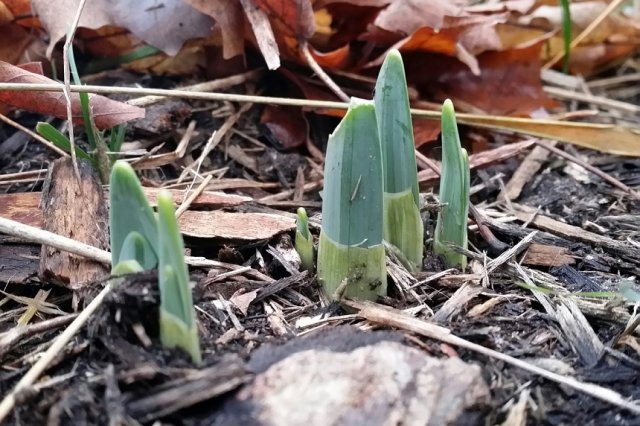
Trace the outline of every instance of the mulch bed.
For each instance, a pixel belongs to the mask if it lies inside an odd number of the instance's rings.
[[[297,272],[286,255],[291,252],[291,231],[267,240],[241,241],[188,237],[186,241],[192,255],[255,268],[261,276],[244,272],[217,279],[227,269],[195,268],[191,269],[204,361],[197,369],[181,351],[161,349],[157,337],[158,291],[154,272],[130,276],[112,292],[78,335],[65,347],[37,384],[20,394],[9,425],[136,424],[234,424],[228,416],[234,396],[264,370],[265,346],[276,360],[298,351],[291,343],[303,339],[305,348],[341,351],[339,342],[352,340],[354,348],[382,340],[397,341],[437,358],[457,357],[480,367],[492,398],[480,411],[465,413],[457,424],[522,424],[639,425],[638,415],[495,359],[403,330],[367,322],[342,306],[326,303],[314,275]],[[473,201],[485,217],[485,226],[511,248],[528,236],[531,242],[510,257],[489,265],[500,254],[481,237],[475,222],[471,222],[470,249],[474,260],[466,271],[444,271],[439,259],[426,255],[424,271],[410,277],[390,259],[390,294],[378,302],[434,322],[467,340],[567,376],[608,388],[633,400],[640,400],[640,347],[629,323],[637,319],[634,307],[640,264],[640,201],[568,161],[547,153],[540,162],[540,169],[524,182],[516,199],[498,199],[534,146],[511,158],[472,172]],[[320,199],[312,184],[319,179],[320,164],[303,149],[279,151],[256,123],[263,106],[252,106],[199,170],[215,173],[228,192],[252,197],[253,201],[227,210],[287,215],[298,205],[306,205],[313,223],[319,224]],[[0,320],[0,394],[6,395],[49,343],[72,318],[14,339],[8,339],[28,300],[44,289],[50,304],[37,315],[49,321],[72,311],[72,293],[66,288],[39,281],[34,274],[39,250],[11,237],[0,237],[2,260],[13,259],[15,272],[2,274],[4,296]],[[160,131],[168,143],[163,152],[175,149],[188,119],[197,121],[198,127],[183,161],[142,172],[144,184],[175,183],[183,167],[194,162],[213,131],[238,108],[231,104],[184,102],[163,117],[172,125]],[[0,169],[4,174],[44,169],[53,158],[34,142],[24,143],[22,134],[0,127]],[[613,156],[563,145],[564,150],[589,162],[629,186],[640,187],[640,160]],[[437,209],[432,187],[424,187],[427,255]],[[328,134],[336,122],[311,115],[313,141],[321,150],[325,140],[314,136]],[[518,139],[465,128],[464,134],[488,139],[489,150]],[[41,190],[42,179],[3,184],[2,191],[14,193]],[[234,404],[237,424],[251,424],[251,406]],[[159,138],[138,128],[130,130],[126,140],[153,141]],[[83,296],[86,302],[105,285],[97,281]],[[23,113],[18,119],[30,128],[37,118]],[[425,153],[438,156],[436,145],[424,148]],[[569,225],[583,229],[577,235]],[[372,336],[369,342],[358,329]],[[528,412],[519,423],[517,415]],[[239,296],[251,294],[247,302]]]

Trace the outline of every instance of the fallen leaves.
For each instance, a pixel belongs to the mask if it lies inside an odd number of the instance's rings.
[[[171,55],[176,54],[185,42],[190,39],[208,36],[213,23],[209,17],[200,13],[181,0],[165,0],[160,4],[154,0],[142,0],[134,2],[123,0],[98,0],[87,2],[80,19],[80,27],[96,29],[111,25],[127,29],[137,37]],[[53,2],[46,0],[32,0],[33,8],[43,26],[47,31],[51,40],[46,55],[50,56],[55,44],[65,36],[74,19],[75,13],[81,0],[61,0]]]
[[[23,109],[60,118],[67,118],[66,101],[63,92],[8,91],[0,90],[0,102],[13,108]],[[110,128],[128,121],[144,117],[144,109],[113,100],[100,95],[90,94],[89,100],[96,126],[100,129]],[[38,73],[0,61],[0,82],[39,84],[55,84],[56,82]],[[71,99],[74,122],[82,124],[82,116],[79,95],[72,92]],[[33,65],[28,67],[33,70]]]

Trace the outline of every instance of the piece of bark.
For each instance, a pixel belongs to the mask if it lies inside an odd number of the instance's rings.
[[[231,240],[241,240],[245,241],[266,240],[271,238],[279,233],[289,231],[295,228],[295,220],[287,216],[263,213],[242,213],[218,211],[187,211],[179,218],[179,225],[181,232],[188,236],[202,238],[215,238]]]
[[[567,248],[550,245],[532,243],[528,248],[522,261],[523,264],[528,265],[534,265],[552,267],[557,267],[575,263],[575,258],[572,256]]]
[[[42,194],[38,192],[21,192],[23,193],[0,194],[0,217],[10,219],[28,225],[40,228],[43,226],[43,216],[39,206]],[[250,197],[224,193],[215,191],[203,191],[191,204],[191,208],[202,208],[211,209],[225,207],[233,207],[253,201]],[[143,188],[144,192],[152,206],[156,203],[157,195],[160,189],[154,188]],[[169,190],[173,197],[173,202],[179,205],[185,197],[185,190]],[[109,197],[109,193],[107,189],[103,189],[103,196],[106,203]]]
[[[43,214],[43,229],[105,250],[108,248],[108,212],[97,173],[88,162],[78,161],[80,179],[76,179],[73,166],[70,158],[61,158],[51,164],[42,194],[41,207]],[[42,245],[38,277],[45,282],[51,282],[68,287],[78,292],[91,283],[108,276],[108,271],[103,264],[48,246]]]

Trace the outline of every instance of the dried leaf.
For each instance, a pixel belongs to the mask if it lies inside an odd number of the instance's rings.
[[[265,127],[267,131],[266,137],[280,149],[285,150],[293,149],[303,145],[307,142],[309,130],[309,125],[301,110],[293,107],[281,107],[268,105],[263,111],[260,120],[261,125]]]
[[[240,3],[223,0],[183,0],[201,12],[213,18],[220,30],[222,35],[223,45],[223,57],[227,59],[244,53],[244,19]]]
[[[12,107],[54,116],[60,118],[66,118],[67,114],[65,98],[63,92],[10,91],[0,91],[0,101]],[[144,117],[144,109],[109,99],[103,96],[91,94],[89,98],[96,126],[101,129],[110,128],[128,121]],[[40,84],[52,84],[56,82],[42,75],[28,71],[19,67],[0,61],[0,82]],[[72,93],[72,106],[74,123],[82,123],[82,116],[79,97],[77,93]]]
[[[87,3],[82,13],[79,26],[94,29],[109,25],[125,28],[139,38],[171,55],[176,54],[187,40],[200,37],[205,37],[209,35],[213,23],[209,17],[200,13],[181,0],[164,0],[160,6],[155,0],[144,0],[133,2],[122,0],[95,0]],[[49,0],[32,0],[33,8],[39,17],[51,40],[47,53],[49,58],[56,43],[65,36],[75,16],[80,0],[60,0],[53,2]]]
[[[481,74],[476,75],[465,65],[455,59],[418,52],[406,56],[408,80],[422,91],[429,94],[436,99],[451,97],[461,109],[481,111],[486,113],[498,115],[527,115],[541,107],[551,107],[556,104],[543,92],[539,75],[541,43],[522,49],[514,49],[498,52],[485,52],[478,57]],[[430,64],[429,68],[424,67],[425,62]]]

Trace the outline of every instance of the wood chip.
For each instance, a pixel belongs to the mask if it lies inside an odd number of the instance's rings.
[[[252,241],[269,239],[282,232],[290,231],[295,228],[295,220],[289,217],[279,215],[262,213],[244,213],[217,211],[186,211],[179,220],[179,225],[182,232],[188,236],[202,238],[216,238],[234,240]]]
[[[567,265],[575,263],[575,259],[567,248],[542,244],[534,243],[529,246],[521,263],[528,265],[534,265],[551,267],[555,267]]]
[[[108,215],[107,206],[102,194],[100,183],[95,171],[88,162],[78,162],[80,178],[76,180],[71,158],[62,158],[53,162],[42,194],[43,229],[102,249],[108,248]],[[108,271],[103,264],[46,245],[42,245],[39,269],[39,276],[42,281],[68,286],[76,292],[82,290],[86,284],[102,279],[108,275]]]

